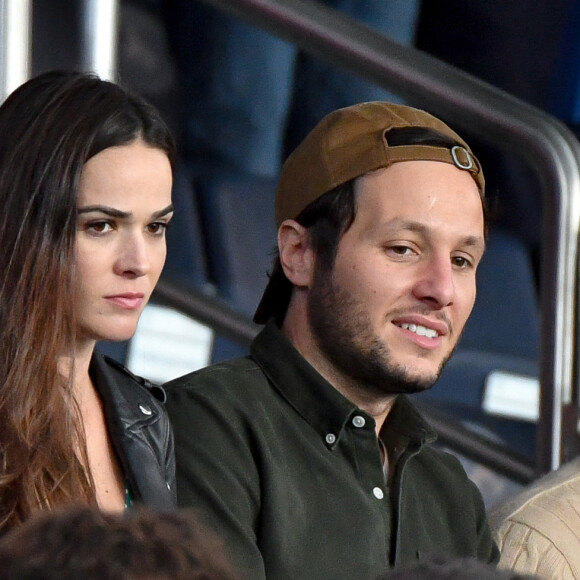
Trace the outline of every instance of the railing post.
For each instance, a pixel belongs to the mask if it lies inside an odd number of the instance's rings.
[[[0,0],[0,103],[11,92],[30,77],[31,64],[31,19],[32,15],[31,0]]]
[[[81,60],[83,69],[97,74],[100,78],[115,81],[117,77],[118,34],[119,4],[118,0],[83,0],[82,13],[82,33]]]

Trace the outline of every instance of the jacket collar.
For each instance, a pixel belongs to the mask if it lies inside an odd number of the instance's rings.
[[[147,428],[160,421],[161,410],[145,385],[145,381],[141,380],[115,361],[95,352],[91,360],[89,371],[94,384],[103,402],[105,418],[110,437],[125,474],[129,480],[133,493],[145,503],[153,507],[164,508],[173,508],[173,500],[167,487],[159,461],[145,435]],[[158,389],[164,393],[161,387],[156,386],[151,389]]]
[[[139,386],[134,375],[130,375],[126,369],[120,365],[117,367],[114,361],[108,357],[95,353],[91,360],[89,372],[96,388],[103,400],[107,425],[115,429],[130,430],[138,429],[145,425],[151,424],[159,420],[159,413],[156,407],[151,404],[151,398],[146,389]]]
[[[374,419],[365,413],[340,393],[311,366],[283,334],[272,318],[251,344],[251,354],[275,388],[322,437],[326,445],[332,448],[338,443],[346,425],[355,414],[362,414],[374,424]],[[381,437],[391,448],[395,441],[402,443],[405,448],[410,444],[420,446],[435,439],[436,434],[404,395],[398,396],[381,433]],[[335,436],[334,442],[326,438],[329,433]]]

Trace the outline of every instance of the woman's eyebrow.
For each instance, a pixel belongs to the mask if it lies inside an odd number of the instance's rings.
[[[92,205],[79,208],[78,207],[77,214],[83,214],[87,213],[96,212],[103,213],[111,217],[122,218],[127,218],[131,216],[131,212],[124,212],[120,210],[107,206],[101,205]]]
[[[87,213],[98,212],[119,219],[126,219],[131,217],[132,213],[130,212],[125,212],[109,206],[99,205],[91,205],[78,208],[77,213],[79,215]],[[171,203],[169,206],[153,213],[151,218],[155,219],[166,215],[174,211],[174,207]]]
[[[172,203],[170,205],[163,209],[153,213],[151,217],[156,218],[162,217],[174,211],[174,207]]]

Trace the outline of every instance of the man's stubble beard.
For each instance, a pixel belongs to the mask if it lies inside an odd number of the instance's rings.
[[[357,387],[370,395],[379,396],[417,393],[429,389],[438,379],[451,353],[443,360],[435,373],[427,377],[417,377],[413,375],[411,369],[393,362],[388,347],[373,331],[370,317],[363,304],[351,293],[339,286],[334,280],[332,269],[325,271],[318,265],[308,301],[308,314],[312,332],[318,347],[322,353],[338,372],[354,383]]]

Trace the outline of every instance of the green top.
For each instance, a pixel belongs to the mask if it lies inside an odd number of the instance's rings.
[[[356,407],[328,383],[295,350],[273,323],[269,323],[253,342],[250,356],[209,367],[168,383],[166,405],[175,430],[177,462],[177,492],[180,505],[197,507],[204,521],[220,535],[238,573],[246,580],[331,580],[373,580],[392,565],[408,564],[429,556],[476,557],[486,561],[497,561],[498,554],[489,532],[481,496],[454,456],[434,450],[429,444],[436,436],[404,396],[398,398],[380,435],[396,473],[387,487],[373,418]]]
[[[130,484],[128,480],[126,480],[125,483],[125,507],[124,505],[125,510],[127,510],[134,506],[134,495],[131,488]]]

